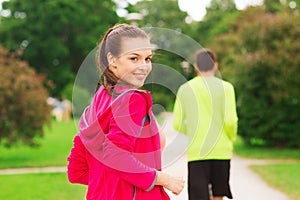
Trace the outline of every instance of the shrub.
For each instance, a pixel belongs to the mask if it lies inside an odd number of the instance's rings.
[[[18,142],[21,142],[28,145],[32,145],[36,144],[35,139],[36,136],[43,137],[43,125],[50,120],[50,108],[47,103],[47,99],[48,95],[47,91],[43,86],[43,82],[44,78],[36,73],[33,69],[28,66],[27,62],[21,61],[17,59],[11,54],[1,47],[0,48],[0,93],[0,144],[4,144],[9,146]]]
[[[217,54],[222,55],[220,65],[223,69],[224,75],[232,81],[236,87],[237,92],[239,123],[239,133],[248,144],[283,147],[300,147],[300,117],[299,113],[300,107],[300,70],[299,66],[300,60],[300,41],[299,37],[300,31],[300,21],[298,15],[291,13],[281,13],[273,14],[265,13],[262,9],[252,8],[242,14],[233,33],[217,38],[214,42],[213,49],[217,49]],[[228,42],[229,38],[233,43]]]

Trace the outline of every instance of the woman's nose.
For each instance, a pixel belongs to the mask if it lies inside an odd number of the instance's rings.
[[[141,61],[139,68],[144,69],[146,69],[150,67],[151,65],[151,63],[150,63],[145,60]]]
[[[150,64],[145,60],[141,60],[141,65],[144,65],[142,66],[147,65]]]

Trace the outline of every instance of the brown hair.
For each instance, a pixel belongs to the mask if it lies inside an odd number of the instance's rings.
[[[213,69],[215,63],[217,58],[216,57],[215,53],[212,50],[208,49],[200,49],[196,54],[195,58],[195,62],[197,66],[200,71],[208,71]]]
[[[102,83],[111,95],[113,89],[115,85],[119,80],[113,73],[109,68],[109,63],[107,58],[107,54],[110,52],[113,56],[118,57],[122,52],[121,53],[122,45],[121,43],[123,38],[145,38],[149,39],[148,35],[141,29],[135,26],[126,24],[118,24],[109,29],[105,34],[98,47],[97,56],[97,61],[99,73],[102,75],[103,73],[103,79],[101,85]]]

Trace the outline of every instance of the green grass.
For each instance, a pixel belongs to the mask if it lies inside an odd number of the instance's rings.
[[[250,147],[245,145],[239,137],[234,147],[234,152],[238,155],[245,158],[274,160],[277,162],[263,165],[257,165],[251,166],[251,169],[260,176],[271,186],[286,194],[291,200],[300,200],[300,163],[300,149],[282,149],[270,148],[254,147]]]
[[[40,146],[38,147],[30,147],[22,145],[15,146],[8,148],[0,145],[0,169],[9,168],[37,167],[56,166],[67,166],[67,158],[69,154],[73,144],[73,139],[77,131],[77,125],[78,121],[71,121],[68,123],[62,122],[60,123],[53,120],[50,127],[45,126],[45,136],[39,140]]]
[[[49,173],[45,174],[35,174],[13,175],[0,175],[0,199],[3,200],[70,200],[68,199],[77,200],[81,200],[85,199],[87,187],[82,185],[71,185],[67,180],[66,173]]]
[[[12,147],[8,149],[0,145],[0,168],[40,167],[49,166],[67,166],[67,157],[73,144],[72,139],[77,132],[75,122],[65,123],[60,123],[53,121],[51,128],[45,126],[45,137],[40,140],[40,147],[34,148],[23,146]],[[76,200],[84,199],[87,187],[79,185],[71,185],[68,181],[65,173],[48,173],[46,174],[7,175],[0,175],[0,183],[5,183],[0,185],[0,199],[11,200],[33,200],[72,199]],[[272,186],[287,194],[291,200],[295,200],[300,199],[300,150],[251,147],[246,146],[239,137],[234,148],[235,154],[245,158],[266,159],[272,159],[277,160],[276,164],[272,164],[253,166],[251,168]]]
[[[267,183],[283,192],[292,200],[300,200],[300,170],[299,172],[300,166],[300,160],[299,162],[293,163],[288,163],[274,164],[251,166],[251,169],[262,177]]]
[[[59,123],[54,120],[50,127],[45,127],[45,134],[44,138],[40,139],[40,146],[34,148],[26,146],[19,145],[15,147],[6,148],[0,145],[0,169],[7,168],[33,167],[56,166],[66,166],[67,162],[67,157],[73,144],[73,138],[77,131],[76,126],[73,121],[66,123]]]
[[[238,155],[245,158],[267,159],[299,159],[300,161],[300,149],[285,149],[273,148],[253,147],[246,146],[243,142],[241,138],[238,138],[234,146],[234,152]]]
[[[38,167],[51,166],[67,166],[67,157],[73,144],[73,137],[77,132],[75,122],[65,123],[60,123],[53,121],[51,127],[45,127],[45,137],[40,140],[40,146],[33,148],[20,145],[16,147],[6,148],[0,145],[0,168]],[[11,200],[60,200],[72,199],[77,200],[85,199],[87,187],[82,185],[73,185],[68,182],[66,173],[44,173],[40,174],[5,175],[0,175],[0,199]]]

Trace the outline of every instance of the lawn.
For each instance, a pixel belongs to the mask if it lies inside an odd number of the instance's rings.
[[[234,150],[236,154],[242,157],[247,158],[267,159],[295,159],[300,160],[300,149],[285,149],[273,148],[253,147],[249,147],[244,144],[241,138],[238,138],[234,146]]]
[[[71,200],[81,200],[85,199],[85,196],[87,187],[83,185],[71,185],[68,181],[65,173],[47,173],[43,174],[35,174],[13,175],[0,175],[0,199],[3,200]]]
[[[19,146],[8,149],[4,147],[0,146],[0,168],[40,167],[49,166],[66,166],[69,153],[73,143],[72,141],[74,136],[77,132],[76,124],[74,122],[66,123],[53,122],[51,127],[45,127],[45,137],[40,140],[40,146],[36,148],[32,148],[24,146]],[[11,200],[19,199],[28,200],[72,199],[76,200],[83,199],[86,192],[86,187],[79,185],[71,185],[68,181],[65,173],[50,173],[48,174],[5,175],[0,175],[0,182],[6,184],[0,184],[0,199]],[[239,138],[234,147],[235,154],[246,158],[269,159],[277,160],[276,164],[260,165],[251,167],[257,173],[272,186],[287,194],[291,200],[295,200],[300,199],[300,150],[284,149],[275,149],[252,147],[245,146]]]
[[[251,166],[251,169],[258,174],[268,183],[273,186],[273,187],[278,189],[284,193],[292,200],[300,200],[300,170],[299,172],[300,166],[300,161],[299,161],[295,163],[286,163],[267,165]]]
[[[39,140],[41,146],[33,148],[20,145],[16,147],[12,147],[8,149],[0,145],[0,168],[38,167],[51,166],[67,166],[67,158],[71,149],[73,144],[72,140],[77,131],[76,125],[73,121],[68,123],[60,123],[53,121],[50,127],[45,127],[45,137]],[[87,187],[82,185],[73,185],[68,182],[67,175],[66,173],[44,173],[42,174],[33,174],[11,175],[0,175],[0,199],[11,200],[60,200],[72,199],[77,200],[85,199],[85,196]]]
[[[234,148],[236,154],[242,157],[248,158],[263,159],[269,159],[277,161],[271,164],[261,165],[257,165],[251,166],[251,169],[265,180],[268,184],[284,193],[292,200],[300,200],[300,170],[300,149],[283,149],[269,148],[249,147],[243,144],[240,138],[236,143]]]
[[[67,157],[72,147],[73,142],[73,138],[77,131],[76,124],[72,121],[68,123],[60,123],[53,121],[50,127],[46,126],[45,129],[45,134],[44,138],[40,139],[40,146],[35,148],[20,145],[16,147],[6,148],[0,145],[0,169],[7,168],[34,167],[55,166],[67,166]]]

